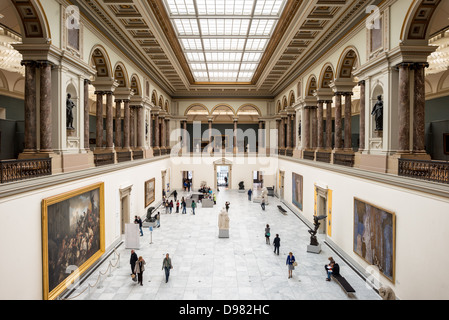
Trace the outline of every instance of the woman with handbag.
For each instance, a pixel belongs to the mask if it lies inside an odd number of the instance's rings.
[[[270,229],[269,224],[267,224],[265,230],[265,232],[266,244],[270,244]]]
[[[143,285],[143,273],[145,269],[145,267],[144,267],[146,263],[144,259],[143,259],[141,255],[136,263],[134,272],[137,276],[138,280],[138,282],[142,287]]]
[[[289,252],[289,255],[287,256],[286,265],[288,266],[288,270],[289,276],[288,278],[292,278],[292,272],[295,268],[296,265],[297,267],[297,263],[294,256],[293,256],[292,252]]]

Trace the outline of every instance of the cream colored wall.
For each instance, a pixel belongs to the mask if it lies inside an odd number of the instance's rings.
[[[374,205],[395,213],[396,219],[396,244],[395,249],[396,265],[396,281],[393,285],[386,277],[381,277],[381,282],[392,287],[399,299],[449,299],[449,280],[444,277],[445,269],[449,262],[446,245],[449,241],[449,233],[447,229],[449,222],[449,199],[373,181],[319,169],[283,160],[279,160],[279,169],[285,172],[284,198],[291,208],[296,208],[292,202],[292,172],[302,175],[304,180],[303,214],[309,222],[313,224],[314,198],[314,184],[327,187],[333,191],[332,202],[332,236],[329,238],[363,269],[369,266],[366,262],[353,252],[353,234],[354,196]]]
[[[393,49],[398,46],[399,46],[401,37],[402,30],[406,17],[409,13],[410,6],[416,1],[410,0],[398,0],[390,6],[390,12],[390,48]]]
[[[60,48],[62,43],[61,34],[61,30],[60,26],[61,22],[61,6],[59,2],[55,0],[47,0],[43,1],[39,1],[39,2],[44,10],[48,24],[50,28],[51,34],[51,42],[53,46]]]
[[[156,178],[155,202],[149,206],[153,206],[162,200],[161,171],[169,169],[167,161],[161,160],[146,164],[89,178],[45,188],[30,192],[25,192],[15,196],[0,199],[0,244],[0,255],[9,262],[0,264],[0,280],[1,286],[0,299],[20,300],[25,299],[37,300],[42,299],[42,250],[41,227],[41,204],[43,199],[71,191],[97,183],[104,182],[105,188],[105,241],[106,249],[115,243],[120,237],[120,189],[132,185],[131,196],[130,222],[134,221],[134,215],[146,216],[146,211],[144,205],[144,184],[146,180]]]
[[[209,114],[217,105],[223,104],[231,106],[235,113],[242,106],[246,104],[251,104],[256,106],[261,112],[263,116],[267,115],[267,105],[268,101],[263,99],[231,99],[233,98],[225,99],[227,98],[219,99],[215,99],[188,99],[178,100],[179,106],[179,115],[183,117],[187,109],[191,106],[195,104],[202,104],[209,110]]]

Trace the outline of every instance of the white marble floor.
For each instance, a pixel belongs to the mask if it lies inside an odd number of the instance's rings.
[[[188,209],[188,215],[161,213],[161,227],[153,230],[150,245],[150,231],[146,229],[141,240],[141,248],[135,251],[147,261],[143,287],[131,281],[129,260],[131,251],[122,245],[116,250],[120,255],[120,267],[113,270],[109,276],[103,276],[101,288],[85,290],[87,284],[93,285],[97,280],[99,272],[105,273],[109,260],[105,261],[71,296],[78,300],[265,300],[381,300],[375,291],[367,287],[364,281],[323,243],[321,254],[308,253],[306,249],[310,236],[304,223],[290,211],[285,215],[281,214],[276,207],[281,202],[276,198],[270,196],[266,211],[262,211],[259,204],[248,201],[246,193],[223,189],[218,193],[217,204],[214,208],[197,208],[196,215],[192,215]],[[354,297],[348,297],[336,282],[326,282],[324,268],[329,256],[333,256],[340,265],[341,273],[356,290]],[[218,238],[218,215],[226,200],[230,202],[230,239]],[[278,232],[281,239],[280,255],[274,255],[272,246],[265,243],[264,230],[266,224],[270,224],[272,237]],[[286,257],[291,250],[300,264],[293,273],[293,279],[288,279]],[[169,282],[165,283],[165,276],[162,270],[162,262],[166,252],[170,254],[174,268],[171,272]],[[186,194],[182,192],[179,197]]]

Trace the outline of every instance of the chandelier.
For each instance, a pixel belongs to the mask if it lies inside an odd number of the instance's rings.
[[[449,69],[449,30],[447,30],[430,39],[429,41],[429,45],[438,46],[437,50],[430,55],[428,59],[429,66],[426,70],[426,75],[436,74],[445,71]]]
[[[1,27],[0,28],[0,69],[5,70],[11,72],[19,73],[23,76],[25,76],[25,68],[21,64],[22,59],[22,55],[16,50],[14,48],[11,44],[17,43],[21,43],[21,38],[18,36]]]

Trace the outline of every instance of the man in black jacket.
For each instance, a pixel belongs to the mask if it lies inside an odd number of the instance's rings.
[[[279,254],[280,241],[279,234],[276,234],[276,236],[274,240],[273,241],[274,249],[274,253],[276,253],[276,251],[278,256]]]
[[[130,264],[131,266],[132,274],[136,274],[134,273],[135,267],[135,265],[138,259],[137,255],[134,250],[131,250]]]

